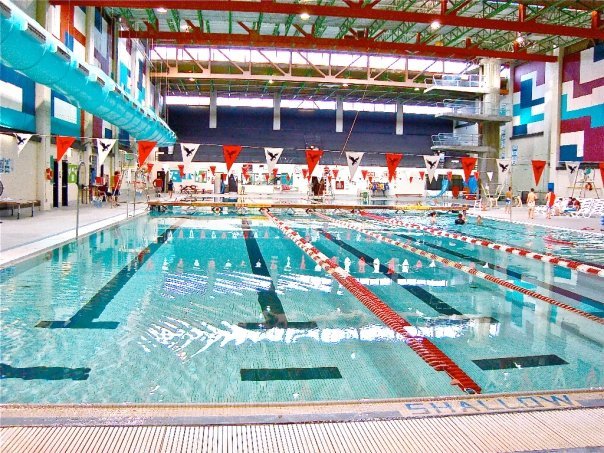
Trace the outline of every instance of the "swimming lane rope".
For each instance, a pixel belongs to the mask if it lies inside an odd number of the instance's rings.
[[[436,236],[446,237],[504,252],[552,264],[571,269],[594,276],[600,277],[604,277],[604,269],[599,267],[547,254],[540,254],[526,249],[493,242],[486,240],[458,234],[413,223],[400,221],[369,213],[365,211],[361,211],[361,215],[372,219],[377,220],[396,226],[400,226],[412,229],[428,232]]]
[[[426,337],[411,335],[406,329],[414,326],[394,311],[389,306],[332,260],[322,253],[311,243],[302,238],[299,234],[266,210],[262,210],[264,215],[316,263],[350,292],[386,325],[405,339],[405,343],[422,359],[437,371],[443,371],[449,375],[452,380],[451,384],[456,386],[469,393],[481,393],[481,387],[452,360]]]
[[[465,265],[417,248],[405,243],[391,239],[373,231],[366,230],[358,226],[354,223],[334,219],[325,215],[315,212],[315,216],[346,228],[355,230],[386,243],[393,245],[413,253],[433,260],[462,271],[469,274],[521,293],[550,304],[574,313],[597,323],[604,325],[604,319],[549,297],[528,289],[519,286],[507,281]]]

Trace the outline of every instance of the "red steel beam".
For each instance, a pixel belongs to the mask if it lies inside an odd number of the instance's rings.
[[[127,30],[120,32],[120,38],[154,39],[156,45],[162,43],[170,43],[178,45],[187,45],[251,47],[268,48],[315,50],[330,50],[376,54],[400,55],[417,53],[423,56],[430,56],[456,58],[465,60],[480,57],[488,57],[509,60],[556,62],[558,57],[541,54],[532,54],[524,52],[514,52],[484,49],[473,47],[453,47],[430,45],[419,43],[395,43],[362,38],[358,39],[350,38],[345,39],[321,38],[309,36],[284,36],[262,35],[255,32],[248,34],[206,33],[198,31],[190,32],[158,32],[153,30],[141,31],[131,31]]]
[[[539,23],[535,21],[529,21],[525,22],[513,20],[487,19],[476,17],[459,16],[455,14],[423,13],[408,11],[401,11],[372,7],[353,6],[349,7],[308,4],[281,3],[274,1],[258,1],[225,0],[221,1],[211,0],[50,0],[50,4],[57,5],[70,5],[108,7],[119,7],[141,9],[162,7],[167,8],[188,10],[225,11],[271,14],[298,15],[304,13],[315,16],[348,18],[429,24],[438,20],[442,26],[448,26],[475,28],[550,35],[566,36],[589,39],[604,39],[604,30],[589,28]]]

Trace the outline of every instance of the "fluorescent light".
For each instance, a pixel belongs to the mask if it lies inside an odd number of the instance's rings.
[[[167,12],[167,9],[163,7],[160,7],[155,10],[159,13],[162,13],[163,14]]]
[[[343,83],[342,86],[343,87],[345,88],[349,86],[348,83]]]
[[[522,35],[520,35],[516,38],[516,42],[519,44],[522,44],[524,41],[524,39]]]
[[[440,22],[437,19],[430,24],[430,28],[433,30],[436,30],[440,28],[441,26]]]
[[[271,84],[273,84],[275,82],[271,79],[269,79],[268,83]]]
[[[188,79],[189,81],[193,82],[196,80],[192,77]]]
[[[305,21],[309,19],[310,17],[311,16],[307,13],[305,12],[300,14],[300,18]]]

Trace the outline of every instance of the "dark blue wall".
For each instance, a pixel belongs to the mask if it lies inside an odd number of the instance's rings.
[[[273,131],[273,110],[269,108],[229,107],[218,107],[217,129],[209,129],[209,107],[169,106],[168,123],[176,133],[180,142],[201,143],[202,147],[196,154],[195,161],[223,161],[222,144],[234,144],[244,146],[237,162],[265,162],[263,146],[285,148],[279,163],[306,163],[304,149],[313,145],[326,151],[320,164],[345,164],[345,158],[341,154],[355,117],[355,112],[344,112],[344,133],[335,133],[335,110],[305,110],[281,109],[281,130]],[[422,160],[413,156],[431,153],[431,134],[452,131],[452,121],[437,119],[430,115],[404,114],[404,136],[395,136],[395,114],[360,112],[346,146],[346,151],[363,151],[367,153],[363,159],[363,165],[384,165],[384,152],[404,153],[405,157],[402,166],[424,165]],[[173,155],[163,155],[162,160],[181,160],[180,147],[176,146]]]

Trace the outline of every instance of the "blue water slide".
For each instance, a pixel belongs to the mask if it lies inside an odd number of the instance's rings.
[[[125,92],[110,78],[98,68],[81,61],[63,44],[8,0],[0,0],[0,62],[22,73],[38,83],[43,84],[62,94],[73,104],[123,129],[136,139],[157,141],[158,146],[167,146],[176,142],[176,134],[156,115],[136,101],[133,96]]]
[[[430,196],[431,198],[435,198],[440,197],[444,195],[448,189],[449,185],[449,180],[446,178],[444,178],[442,182],[441,189],[436,195]]]

